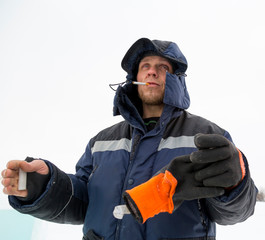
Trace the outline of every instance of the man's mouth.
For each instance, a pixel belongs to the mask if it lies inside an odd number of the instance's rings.
[[[149,81],[147,82],[148,86],[160,86],[158,83]]]

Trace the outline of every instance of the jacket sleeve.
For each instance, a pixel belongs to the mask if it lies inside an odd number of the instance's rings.
[[[45,160],[46,164],[48,165],[51,172],[51,178],[45,190],[37,200],[30,204],[25,204],[17,198],[13,196],[9,196],[9,202],[12,207],[21,213],[28,214],[41,219],[53,222],[61,223],[82,224],[84,220],[88,204],[87,183],[89,174],[91,173],[89,161],[91,160],[90,155],[91,157],[89,146],[77,164],[77,171],[75,175],[67,174],[50,162]]]
[[[246,157],[242,154],[244,159],[246,171],[246,175],[242,182],[239,185],[222,196],[215,198],[206,199],[206,210],[211,220],[221,225],[230,225],[244,221],[253,214],[256,202],[257,190],[253,181],[251,178]]]

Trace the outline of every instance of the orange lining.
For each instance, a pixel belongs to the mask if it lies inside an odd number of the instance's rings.
[[[242,176],[241,180],[236,185],[231,187],[225,188],[227,190],[231,190],[238,186],[240,183],[244,178],[246,174],[245,164],[243,158],[242,154],[240,150],[236,148],[239,154],[239,158],[241,170]]]
[[[243,158],[241,151],[237,149],[237,150],[239,154],[240,165],[242,174],[241,182],[242,181],[246,174],[245,164]]]

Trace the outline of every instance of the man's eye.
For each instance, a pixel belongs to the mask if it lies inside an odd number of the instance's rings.
[[[161,65],[160,68],[164,70],[169,71],[169,67],[166,65]]]
[[[141,69],[146,69],[150,66],[147,64],[143,64],[141,67]]]

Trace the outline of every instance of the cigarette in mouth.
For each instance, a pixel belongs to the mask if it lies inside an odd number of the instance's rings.
[[[149,83],[140,82],[134,81],[132,81],[132,84],[139,85],[149,85]]]

